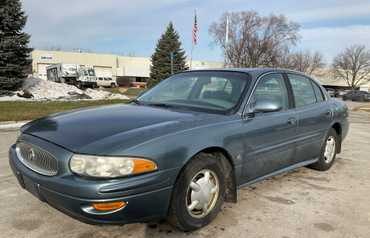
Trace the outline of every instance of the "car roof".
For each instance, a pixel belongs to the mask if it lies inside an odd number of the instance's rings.
[[[281,72],[279,73],[285,72],[299,74],[307,76],[305,74],[301,72],[288,69],[278,68],[260,67],[262,68],[221,68],[211,69],[213,68],[207,69],[199,69],[186,71],[189,72],[209,71],[223,71],[238,72],[242,72],[250,74],[253,78],[259,77],[260,75],[271,72]]]

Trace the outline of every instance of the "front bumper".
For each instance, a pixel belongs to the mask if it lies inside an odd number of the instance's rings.
[[[95,180],[85,179],[75,175],[66,172],[50,177],[38,174],[27,167],[18,159],[15,150],[15,144],[9,149],[9,163],[21,186],[39,199],[66,214],[83,222],[91,224],[122,224],[138,222],[145,222],[164,218],[166,217],[170,201],[172,189],[172,182],[169,178],[173,177],[177,173],[176,169],[161,172],[157,172],[123,179],[105,180]],[[127,203],[126,207],[113,213],[103,214],[92,214],[85,211],[82,208],[98,202],[110,202],[113,201],[123,201]],[[34,138],[33,143],[40,139]],[[48,143],[44,141],[37,145]]]

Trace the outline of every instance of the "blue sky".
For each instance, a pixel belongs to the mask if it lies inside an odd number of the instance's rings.
[[[308,1],[278,0],[179,0],[88,0],[22,0],[24,9],[28,15],[28,22],[25,30],[31,34],[31,45],[35,48],[43,48],[58,47],[69,50],[78,48],[92,50],[90,51],[141,56],[149,56],[153,53],[156,43],[169,21],[173,22],[180,35],[184,48],[189,56],[191,47],[191,37],[194,9],[198,12],[199,36],[199,42],[194,51],[193,59],[222,61],[222,55],[220,49],[212,43],[212,39],[207,32],[211,22],[218,20],[224,12],[229,11],[255,10],[263,15],[273,14],[284,14],[291,20],[298,22],[301,26],[300,32],[301,38],[297,48],[301,50],[319,50],[328,62],[342,49],[352,44],[363,44],[370,48],[370,0],[312,0]]]

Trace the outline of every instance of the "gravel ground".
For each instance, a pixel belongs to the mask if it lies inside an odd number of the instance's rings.
[[[136,224],[121,226],[93,226],[78,222],[40,202],[26,191],[22,190],[11,173],[7,160],[7,148],[16,140],[17,132],[13,131],[0,131],[0,237],[62,237],[90,238],[101,237],[232,237],[276,237],[280,238],[307,237],[361,237],[366,238],[370,237],[370,145],[370,114],[359,112],[351,113],[351,125],[349,134],[343,145],[343,151],[330,171],[324,172],[315,171],[305,168],[301,168],[289,173],[269,179],[239,191],[239,200],[237,204],[225,204],[224,208],[215,221],[205,228],[191,233],[182,233],[175,230],[165,223],[148,225],[144,224]]]

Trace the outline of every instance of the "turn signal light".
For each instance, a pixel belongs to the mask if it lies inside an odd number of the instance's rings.
[[[153,171],[157,169],[157,165],[152,161],[144,159],[137,159],[133,160],[134,163],[133,174],[138,174]]]
[[[122,208],[126,206],[126,203],[122,201],[114,201],[116,202],[111,202],[97,203],[93,203],[92,206],[93,206],[95,210],[100,211],[105,211],[103,212],[117,210]]]

